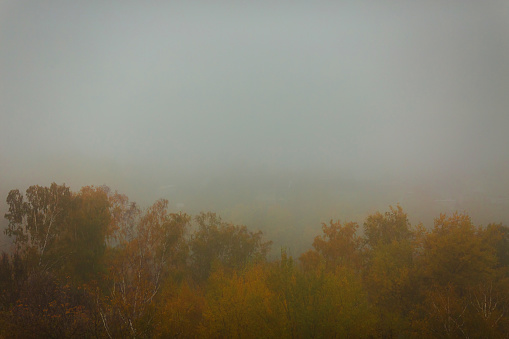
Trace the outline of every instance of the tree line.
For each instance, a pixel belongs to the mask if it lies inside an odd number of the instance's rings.
[[[376,338],[414,337],[419,338],[462,337],[509,338],[509,228],[501,224],[475,226],[467,214],[439,215],[431,229],[409,223],[407,215],[399,205],[368,216],[363,223],[332,221],[322,225],[322,233],[315,238],[311,249],[294,259],[282,248],[278,260],[267,260],[271,245],[261,233],[224,221],[212,212],[195,215],[169,212],[168,200],[157,200],[150,208],[142,209],[124,195],[104,187],[87,186],[74,193],[66,186],[53,183],[50,187],[30,186],[23,195],[18,189],[9,191],[6,234],[12,238],[13,248],[9,253],[3,252],[0,258],[0,337],[47,338],[87,337],[92,338],[144,337],[341,338],[345,337]]]

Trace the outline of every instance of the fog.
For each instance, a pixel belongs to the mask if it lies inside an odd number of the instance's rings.
[[[209,209],[232,221],[263,230],[276,246],[288,246],[300,252],[319,231],[321,222],[333,219],[361,221],[367,214],[400,202],[414,224],[422,220],[428,228],[438,213],[467,210],[476,222],[509,222],[509,132],[509,95],[509,5],[505,1],[395,2],[333,2],[278,4],[269,1],[236,3],[100,1],[75,2],[5,1],[0,2],[0,178],[1,214],[6,212],[5,198],[10,189],[24,189],[33,184],[65,183],[77,191],[81,186],[105,184],[145,206],[160,198],[168,198],[173,209],[193,213]]]

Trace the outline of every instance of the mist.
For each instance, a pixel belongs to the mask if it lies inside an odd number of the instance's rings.
[[[74,191],[85,185],[107,185],[146,207],[158,198],[168,198],[173,209],[194,213],[210,209],[228,220],[261,230],[277,245],[302,250],[320,229],[320,223],[333,219],[360,221],[369,213],[399,203],[410,215],[412,223],[423,222],[428,228],[440,213],[467,210],[477,223],[509,222],[509,152],[508,115],[509,99],[509,6],[504,1],[429,3],[380,2],[374,3],[302,3],[286,5],[267,2],[234,4],[134,2],[0,2],[0,191],[2,216],[6,210],[5,198],[10,189],[24,189],[33,184],[67,183]]]

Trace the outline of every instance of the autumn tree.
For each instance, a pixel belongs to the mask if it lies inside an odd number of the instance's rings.
[[[267,285],[276,297],[273,302],[278,302],[272,309],[280,311],[280,324],[282,332],[278,337],[299,338],[317,337],[330,338],[353,337],[367,337],[374,334],[375,318],[366,293],[363,289],[361,277],[355,270],[349,267],[337,267],[335,271],[327,270],[323,267],[315,270],[300,271],[294,264],[292,259],[283,250],[280,262],[272,263],[267,280]]]
[[[16,302],[12,305],[5,319],[4,327],[0,332],[9,337],[36,338],[59,338],[82,337],[100,337],[105,334],[99,321],[94,304],[94,300],[85,289],[71,285],[71,280],[60,280],[50,272],[40,271],[32,274],[20,284],[20,290]]]
[[[155,323],[154,336],[165,338],[175,337],[192,338],[196,338],[204,331],[203,324],[203,314],[206,303],[204,289],[185,280],[181,282],[177,281],[167,281],[164,285],[158,305],[157,313],[155,317]]]
[[[142,211],[135,202],[129,201],[129,198],[124,194],[116,192],[112,193],[108,187],[104,187],[103,190],[108,194],[110,215],[110,223],[107,229],[107,242],[110,247],[123,246],[134,239],[137,233],[137,225],[141,216]]]
[[[385,337],[390,337],[403,332],[407,331],[409,327],[408,312],[412,310],[417,285],[414,273],[413,249],[409,241],[395,241],[390,244],[381,244],[374,250],[370,254],[368,264],[364,276],[364,287],[369,294],[371,303],[375,306],[374,312],[378,315],[378,336]]]
[[[282,247],[280,260],[271,263],[268,270],[267,285],[275,296],[274,302],[277,303],[275,309],[280,309],[279,314],[280,321],[282,328],[282,337],[293,338],[297,337],[298,333],[297,320],[299,318],[297,312],[299,305],[296,291],[296,282],[298,270],[292,257],[288,255],[287,250]]]
[[[484,241],[482,236],[483,230],[475,226],[468,215],[456,213],[449,217],[444,214],[435,219],[434,227],[430,234],[426,237],[421,270],[429,282],[445,286],[451,282],[458,287],[484,282],[492,276],[497,260],[494,248]]]
[[[178,214],[168,213],[168,200],[159,200],[153,205],[132,225],[133,229],[125,230],[119,228],[118,245],[112,250],[110,269],[110,285],[109,292],[102,303],[101,316],[108,334],[113,337],[120,336],[145,337],[150,336],[153,326],[156,297],[159,293],[163,282],[168,273],[185,263],[187,248],[184,239],[184,235],[189,223],[190,219],[186,214]],[[130,226],[129,222],[119,224]]]
[[[488,224],[488,226],[484,229],[482,233],[483,241],[494,249],[497,260],[497,267],[503,269],[505,275],[509,275],[509,227],[505,226],[501,224]]]
[[[364,223],[364,235],[366,239],[366,244],[372,248],[375,248],[380,245],[392,243],[394,241],[399,241],[409,239],[411,235],[410,226],[407,215],[399,204],[395,208],[390,205],[390,210],[384,213],[377,212],[367,217],[366,221]]]
[[[501,224],[490,224],[486,227],[476,226],[466,214],[439,215],[432,230],[411,226],[406,214],[399,205],[383,213],[377,212],[367,217],[360,235],[358,223],[333,221],[322,225],[322,233],[314,239],[313,248],[301,255],[299,264],[283,249],[279,260],[267,262],[266,258],[271,243],[264,240],[262,232],[251,232],[246,227],[225,222],[214,213],[202,213],[195,217],[196,230],[188,236],[192,218],[185,213],[169,213],[167,200],[159,200],[144,211],[126,197],[105,187],[88,186],[73,194],[66,186],[53,184],[49,187],[30,186],[23,195],[19,190],[9,191],[6,234],[14,239],[14,251],[0,254],[0,337],[275,337],[279,338],[408,337],[440,338],[463,337],[509,337],[509,228]]]
[[[435,219],[434,227],[424,240],[424,247],[418,273],[421,278],[421,289],[425,299],[421,307],[417,307],[416,311],[420,310],[420,314],[414,322],[415,326],[422,324],[427,328],[432,329],[432,336],[437,337],[463,336],[468,337],[501,337],[502,333],[507,333],[507,321],[505,315],[507,311],[507,294],[508,286],[502,273],[504,269],[499,264],[497,253],[503,256],[503,252],[498,252],[495,246],[503,239],[494,227],[484,228],[475,226],[468,215],[455,213],[449,217],[444,214]]]
[[[436,286],[425,291],[425,299],[422,305],[417,306],[424,312],[425,316],[419,320],[414,320],[413,325],[415,332],[414,336],[429,338],[470,338],[467,327],[468,325],[468,305],[464,299],[459,295],[453,283],[442,286]]]
[[[17,190],[12,190],[8,196],[9,212],[5,217],[10,221],[5,233],[14,237],[15,251],[11,254],[10,273],[12,281],[9,293],[10,305],[9,320],[11,335],[27,337],[40,336],[54,337],[83,336],[91,336],[90,328],[98,324],[93,298],[86,294],[80,283],[88,281],[99,268],[105,245],[105,229],[109,222],[108,201],[103,191],[92,187],[85,187],[77,194],[72,193],[65,185],[60,186],[53,183],[50,187],[34,186],[28,187],[25,197]]]
[[[198,280],[203,281],[208,277],[214,263],[222,266],[228,269],[238,270],[244,266],[249,262],[255,262],[264,260],[270,248],[271,242],[264,242],[262,231],[251,232],[244,226],[239,226],[224,222],[215,213],[200,213],[195,219],[198,225],[198,228],[191,237],[190,244],[193,273]]]
[[[206,302],[203,317],[203,326],[200,335],[210,338],[241,338],[282,337],[283,326],[281,326],[281,319],[277,308],[277,304],[273,302],[275,296],[267,286],[265,281],[266,275],[262,266],[256,265],[244,271],[236,271],[230,274],[222,269],[215,270],[209,278],[207,285]]]
[[[16,248],[25,258],[29,259],[33,266],[43,270],[47,270],[62,265],[67,258],[68,253],[60,253],[55,251],[55,245],[64,228],[67,227],[68,221],[69,207],[72,199],[72,195],[68,187],[52,183],[50,187],[44,187],[36,185],[28,188],[24,197],[18,189],[9,191],[7,199],[9,210],[4,216],[8,221],[8,226],[5,232],[8,236],[13,237]]]
[[[109,202],[105,191],[101,188],[90,186],[86,186],[81,189],[79,193],[73,195],[72,208],[69,214],[68,224],[66,228],[62,230],[60,245],[57,249],[62,253],[69,253],[69,257],[65,264],[65,274],[71,276],[76,280],[82,282],[87,282],[93,278],[98,279],[97,274],[105,271],[103,259],[106,247],[106,238],[108,226],[110,222]]]
[[[413,296],[416,284],[413,273],[415,248],[413,239],[414,235],[406,214],[399,204],[395,209],[390,205],[390,210],[384,213],[377,212],[367,217],[364,223],[365,243],[367,244],[365,269],[363,273],[365,287],[375,308],[375,312],[378,318],[378,326],[377,335],[383,337],[390,337],[408,330],[409,326],[408,313],[412,308]]]
[[[340,221],[334,222],[331,220],[329,225],[323,223],[322,226],[323,235],[315,238],[313,244],[314,249],[303,254],[300,258],[303,265],[309,270],[312,266],[317,267],[321,256],[322,257],[328,270],[333,271],[339,266],[354,268],[358,269],[361,267],[362,259],[361,252],[363,243],[362,238],[357,235],[358,224],[353,222],[349,222],[342,225]]]

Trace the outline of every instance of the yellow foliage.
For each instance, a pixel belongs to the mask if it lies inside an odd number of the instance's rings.
[[[278,315],[273,308],[274,296],[266,286],[264,270],[261,266],[253,266],[245,272],[235,272],[231,275],[227,275],[224,271],[220,269],[213,273],[209,279],[206,297],[206,304],[203,316],[203,325],[201,329],[201,334],[206,337],[225,338],[252,338],[277,337],[278,323]]]

